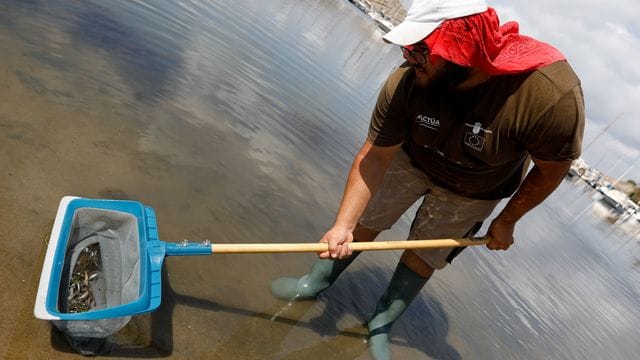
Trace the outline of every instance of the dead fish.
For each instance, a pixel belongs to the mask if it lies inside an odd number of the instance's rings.
[[[86,292],[82,293],[78,299],[78,300],[82,301],[86,299],[90,294],[90,292],[88,291],[84,291]]]
[[[97,278],[99,274],[96,272],[92,274],[91,274],[88,279],[90,281],[91,281]]]
[[[69,290],[68,301],[71,301],[75,296],[75,291],[74,293],[73,288],[71,288],[70,292]]]

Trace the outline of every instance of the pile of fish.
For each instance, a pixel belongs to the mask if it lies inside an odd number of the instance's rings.
[[[102,268],[100,253],[100,249],[98,244],[93,244],[83,249],[80,253],[73,269],[68,291],[68,313],[75,313],[90,311],[96,305],[91,285],[97,279],[101,272]]]

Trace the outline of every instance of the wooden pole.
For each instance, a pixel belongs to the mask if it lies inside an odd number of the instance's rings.
[[[353,251],[398,250],[403,249],[442,248],[466,246],[483,245],[487,243],[489,239],[485,237],[470,239],[466,238],[462,239],[445,239],[423,240],[393,241],[367,242],[353,242],[349,244]],[[253,253],[289,253],[312,252],[323,252],[328,250],[328,244],[324,243],[269,243],[265,244],[211,244],[212,254],[230,254]]]

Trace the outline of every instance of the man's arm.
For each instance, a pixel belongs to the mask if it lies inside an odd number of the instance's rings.
[[[533,158],[534,166],[525,178],[517,191],[511,198],[507,205],[497,217],[492,222],[487,233],[492,239],[487,245],[488,248],[494,250],[506,250],[513,244],[514,240],[513,235],[516,222],[526,213],[542,202],[545,199],[557,188],[568,171],[572,161],[563,161],[559,162],[545,161]]]
[[[347,244],[353,241],[353,232],[370,199],[376,191],[388,167],[400,148],[401,144],[388,147],[375,146],[367,140],[364,144],[355,158],[349,173],[343,196],[334,225],[319,241],[329,243],[329,251],[318,254],[320,258],[343,258],[351,255],[352,251]]]

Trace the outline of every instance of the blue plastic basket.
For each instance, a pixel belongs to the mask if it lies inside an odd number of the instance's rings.
[[[166,243],[159,240],[157,223],[154,209],[136,201],[122,200],[103,200],[89,199],[67,196],[62,199],[60,203],[47,249],[34,309],[34,314],[38,319],[53,320],[95,320],[135,315],[153,311],[161,304],[161,269],[166,255],[202,255],[211,254],[211,247],[204,244],[195,243],[191,244],[184,244]],[[60,310],[60,289],[66,284],[61,284],[63,277],[65,257],[67,252],[73,218],[76,211],[83,208],[116,211],[132,215],[136,218],[139,244],[139,281],[138,298],[128,303],[106,308],[74,313],[64,312]]]

